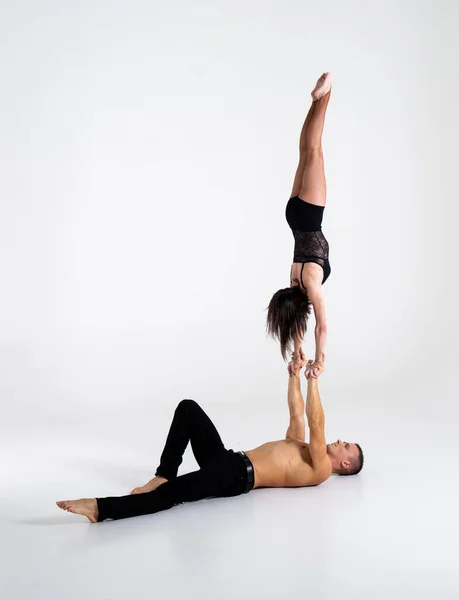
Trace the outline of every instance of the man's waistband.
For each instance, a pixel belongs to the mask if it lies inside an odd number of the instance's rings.
[[[254,468],[252,463],[246,453],[242,451],[238,451],[237,453],[242,459],[244,463],[247,470],[247,484],[244,493],[247,493],[253,489],[254,485]]]

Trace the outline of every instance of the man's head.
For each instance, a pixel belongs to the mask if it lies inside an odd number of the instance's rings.
[[[344,442],[338,439],[335,443],[327,444],[327,453],[332,463],[333,472],[342,475],[353,475],[359,473],[363,466],[364,458],[362,450],[359,444]]]

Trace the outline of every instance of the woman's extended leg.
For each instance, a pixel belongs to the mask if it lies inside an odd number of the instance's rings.
[[[331,81],[329,73],[325,73],[318,81],[312,93],[313,101],[303,126],[300,138],[300,157],[291,196],[298,196],[305,201],[320,206],[325,206],[326,198],[326,184],[322,148],[322,136],[326,112],[331,92]]]

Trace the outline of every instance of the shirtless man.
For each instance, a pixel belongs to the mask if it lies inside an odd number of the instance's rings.
[[[288,402],[290,414],[290,420],[285,439],[268,443],[247,452],[237,452],[226,450],[215,427],[199,405],[192,400],[182,400],[177,407],[155,477],[142,487],[134,489],[128,496],[56,502],[58,507],[69,512],[85,516],[93,523],[107,519],[117,519],[153,513],[168,509],[177,504],[212,497],[227,497],[240,495],[259,487],[302,487],[318,485],[328,479],[332,473],[347,475],[359,473],[363,465],[363,454],[359,445],[339,441],[326,445],[324,429],[324,414],[319,395],[317,378],[308,377],[307,384],[306,414],[310,432],[309,443],[305,443],[305,404],[301,393],[300,372],[306,362],[298,360],[289,364]],[[181,476],[176,476],[184,453],[189,441],[200,469]],[[308,362],[306,373],[310,372],[312,361]],[[320,373],[324,369],[320,363]]]

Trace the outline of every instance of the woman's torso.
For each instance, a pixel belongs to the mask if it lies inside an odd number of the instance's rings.
[[[286,218],[289,225],[292,230],[295,242],[293,265],[296,271],[303,271],[301,265],[305,265],[311,263],[317,264],[323,271],[322,283],[324,283],[329,276],[331,271],[329,260],[329,246],[325,237],[322,232],[322,223],[324,207],[315,205],[307,202],[297,196],[291,198],[287,204],[286,211]],[[293,278],[301,282],[301,278],[302,272],[298,272]],[[300,265],[297,269],[296,265]]]

